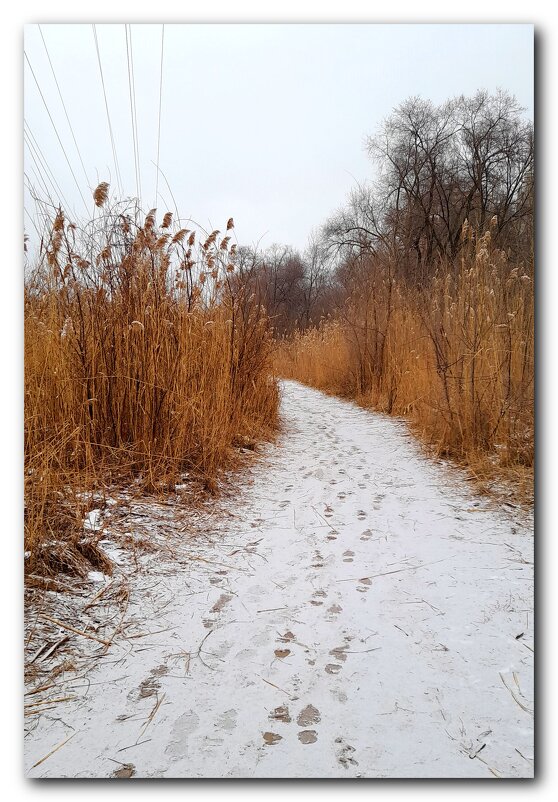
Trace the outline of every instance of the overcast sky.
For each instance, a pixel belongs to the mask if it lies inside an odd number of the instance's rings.
[[[223,228],[229,216],[234,216],[238,241],[265,247],[277,241],[303,248],[311,231],[342,203],[353,184],[373,176],[373,167],[364,150],[364,141],[399,102],[415,94],[439,103],[452,96],[502,88],[514,93],[532,119],[534,86],[533,29],[532,25],[326,25],[237,25],[166,24],[164,30],[160,165],[170,185],[182,217],[192,217],[206,228]],[[92,25],[42,25],[43,34],[91,187],[106,179],[116,191],[115,169]],[[159,179],[159,200],[155,201],[161,43],[161,25],[137,24],[131,26],[136,94],[142,199],[145,210],[157,205],[161,214],[174,207],[164,179]],[[137,194],[124,25],[98,25],[96,29],[111,121],[125,195]],[[25,63],[24,117],[66,199],[79,215],[86,212],[28,64]],[[38,26],[25,28],[25,50],[89,208],[91,195],[63,109]],[[40,190],[36,165],[25,147],[25,169]],[[33,205],[26,191],[25,205],[32,214]]]

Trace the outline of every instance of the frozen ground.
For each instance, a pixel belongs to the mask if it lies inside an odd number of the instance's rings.
[[[78,648],[89,649],[89,668],[78,677],[63,670],[28,718],[25,745],[26,774],[36,777],[234,777],[531,777],[533,772],[533,566],[532,520],[522,512],[478,498],[460,473],[425,458],[403,424],[293,383],[284,383],[284,434],[253,463],[242,494],[215,503],[215,510],[193,516],[177,506],[132,504],[118,525],[107,526],[107,546],[124,566],[130,555],[117,547],[117,533],[168,543],[162,551],[135,557],[124,621],[110,648],[72,633],[53,655],[67,661]],[[94,573],[90,597],[109,581]]]

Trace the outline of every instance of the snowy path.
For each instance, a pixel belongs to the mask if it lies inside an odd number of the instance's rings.
[[[427,460],[401,423],[290,382],[284,384],[284,433],[249,470],[253,481],[239,499],[228,502],[229,515],[212,530],[186,539],[184,554],[198,556],[168,562],[158,558],[131,579],[130,615],[144,614],[160,603],[156,620],[142,624],[153,636],[119,641],[90,673],[88,691],[44,714],[25,740],[28,776],[109,777],[124,762],[140,777],[530,777],[533,771],[533,589],[531,520],[514,510],[499,509],[475,495],[458,472]],[[71,739],[35,769],[29,768],[71,735]]]

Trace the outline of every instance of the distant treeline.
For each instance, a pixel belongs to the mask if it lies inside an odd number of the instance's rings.
[[[525,118],[515,98],[503,91],[493,95],[480,91],[472,97],[457,97],[438,106],[419,98],[410,98],[394,110],[375,135],[368,138],[366,147],[376,168],[376,180],[356,186],[347,201],[312,237],[304,253],[285,245],[275,245],[261,253],[242,247],[238,255],[239,273],[251,276],[254,286],[265,304],[278,336],[303,329],[340,310],[352,288],[354,271],[361,268],[364,258],[368,264],[389,261],[394,276],[411,286],[428,286],[442,261],[455,261],[463,251],[462,227],[464,223],[482,234],[491,224],[492,245],[508,252],[517,261],[532,260],[533,251],[534,161],[533,124]]]

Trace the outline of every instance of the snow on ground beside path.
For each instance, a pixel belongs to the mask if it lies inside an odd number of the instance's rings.
[[[182,542],[172,533],[172,556],[150,559],[130,579],[129,617],[147,616],[140,637],[119,638],[79,684],[55,689],[56,697],[75,696],[34,719],[25,739],[26,772],[31,777],[108,777],[116,773],[144,777],[532,777],[533,773],[533,538],[531,517],[475,496],[459,472],[426,459],[402,423],[288,381],[283,385],[283,433],[249,469],[250,478],[237,499],[215,502],[218,515],[197,521],[199,534]],[[153,508],[150,525],[160,538],[170,526],[168,506],[163,517]]]

